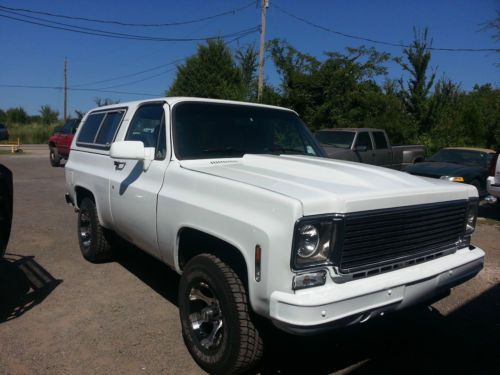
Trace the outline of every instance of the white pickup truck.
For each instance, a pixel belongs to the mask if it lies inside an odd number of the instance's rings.
[[[66,168],[67,199],[78,211],[78,236],[83,257],[94,263],[109,258],[113,247],[112,235],[116,234],[164,262],[180,274],[179,307],[184,340],[195,361],[206,371],[220,373],[241,372],[255,365],[262,355],[263,346],[258,316],[270,319],[278,328],[297,334],[309,334],[356,323],[419,303],[430,302],[445,295],[453,287],[476,275],[483,267],[484,251],[469,244],[477,216],[477,190],[471,186],[418,177],[384,168],[357,163],[328,159],[296,113],[288,109],[255,104],[204,99],[176,97],[126,103],[97,108],[86,115],[74,138]]]

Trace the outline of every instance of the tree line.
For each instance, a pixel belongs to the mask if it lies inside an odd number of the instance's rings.
[[[347,48],[343,51],[325,52],[323,57],[319,58],[300,51],[285,40],[274,39],[267,42],[267,56],[273,63],[280,83],[274,85],[265,81],[261,103],[290,107],[297,111],[312,131],[324,128],[355,127],[369,127],[386,129],[393,143],[422,143],[431,151],[448,146],[468,146],[494,148],[500,147],[500,90],[492,84],[475,85],[471,90],[465,90],[432,67],[432,42],[426,29],[422,31],[414,30],[414,39],[410,46],[402,50],[399,57],[367,47]],[[257,77],[258,53],[252,44],[232,50],[223,40],[213,39],[198,45],[197,52],[177,68],[176,77],[166,92],[166,96],[191,96],[257,102]],[[0,122],[10,124],[25,124],[60,125],[59,112],[44,104],[36,116],[31,116],[21,107],[0,110]],[[389,77],[387,64],[397,63],[405,73],[405,79]],[[112,99],[96,97],[93,102],[99,106],[120,102]],[[82,118],[84,111],[75,110],[75,117]]]
[[[386,129],[394,143],[418,143],[426,145],[431,151],[448,146],[468,146],[494,148],[500,147],[500,90],[491,84],[477,85],[468,91],[462,89],[459,84],[439,74],[431,65],[431,50],[432,42],[426,29],[422,31],[414,30],[414,39],[410,46],[402,50],[401,56],[395,56],[366,47],[348,48],[343,52],[325,52],[322,59],[303,53],[284,40],[275,39],[267,42],[267,53],[276,68],[280,83],[275,86],[266,81],[261,103],[290,107],[297,111],[312,131],[324,128],[353,127],[370,127]],[[197,52],[178,67],[176,77],[166,93],[169,96],[193,96],[248,101],[257,101],[257,52],[253,46],[247,46],[233,51],[221,40],[210,40],[197,47]],[[389,78],[387,65],[390,61],[400,65],[408,78]]]

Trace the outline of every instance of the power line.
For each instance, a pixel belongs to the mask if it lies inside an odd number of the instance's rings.
[[[157,74],[133,81],[120,84],[119,84],[101,88],[104,89],[109,89],[127,86],[130,85],[146,81],[160,76],[170,72],[176,69],[178,67],[174,67],[165,71],[158,73]]]
[[[149,96],[156,97],[162,96],[158,94],[146,93],[141,93],[129,92],[109,90],[100,89],[84,88],[79,88],[69,87],[66,89],[73,91],[99,92],[108,93],[127,95]],[[4,84],[0,84],[0,87],[13,88],[39,89],[45,89],[62,90],[65,88],[62,86],[53,86],[31,85],[24,85]]]
[[[291,13],[273,3],[272,6],[279,11],[284,14],[292,18],[315,28],[338,35],[348,38],[359,40],[375,44],[385,45],[390,46],[404,48],[411,48],[411,45],[400,43],[396,43],[378,40],[344,33],[315,23],[304,18]],[[428,47],[429,50],[437,51],[460,52],[499,52],[500,49],[492,48],[448,48]]]
[[[108,87],[100,88],[83,88],[75,86],[67,87],[67,90],[74,91],[97,92],[110,93],[128,95],[149,96],[156,97],[162,95],[147,93],[141,93],[129,92],[110,90],[112,88],[124,86],[144,81],[161,75],[176,69],[176,66],[161,73],[132,82],[127,83]],[[29,85],[0,84],[0,87],[13,88],[42,89],[46,89],[63,90],[64,86],[31,85]],[[171,65],[178,62],[186,60],[189,57],[174,60],[167,64],[161,66],[166,66]],[[243,35],[233,39],[224,43],[226,45],[231,43],[240,39],[247,35]],[[108,80],[101,80],[93,83],[101,83]],[[126,76],[132,76],[139,74],[140,73],[134,73]],[[145,70],[141,72],[151,71],[153,68]],[[158,67],[154,67],[155,70]],[[82,84],[77,86],[83,86]],[[123,75],[121,78],[125,77]],[[89,83],[84,85],[91,84]],[[252,32],[256,32],[256,30]]]
[[[167,23],[129,23],[120,21],[99,19],[65,15],[41,11],[36,11],[31,9],[21,8],[12,8],[4,6],[0,6],[0,8],[6,9],[11,11],[15,11],[48,16],[53,17],[98,23],[109,24],[114,24],[122,26],[143,27],[159,27],[176,26],[197,23],[217,18],[228,15],[235,14],[246,9],[255,4],[254,0],[240,7],[225,11],[224,12],[208,16],[184,21],[178,21]]]
[[[134,73],[126,75],[112,79],[98,81],[93,83],[94,84],[107,82],[112,80],[116,80],[129,77],[138,75],[142,73],[158,69],[160,67],[166,67],[175,64],[179,62],[184,61],[189,58],[189,56],[183,58],[177,59],[168,63],[142,71],[143,72]],[[106,87],[101,89],[108,89],[126,86],[146,81],[147,80],[155,78],[168,73],[176,69],[178,67],[176,66],[159,73],[133,81]],[[227,45],[239,40],[244,37],[256,32],[255,30],[244,35],[235,38],[228,41],[224,42],[224,45]],[[91,85],[91,83],[87,83],[89,84],[78,85],[72,87],[77,87]]]
[[[128,78],[153,71],[156,70],[172,65],[185,60],[185,58],[180,58],[175,60],[174,60],[165,64],[161,64],[141,71],[114,77],[112,78],[96,81],[81,84],[73,85],[73,87],[77,87],[86,86],[103,83],[109,82],[122,79],[124,78]]]
[[[0,13],[0,17],[49,28],[61,30],[83,34],[100,36],[109,38],[161,42],[182,42],[203,41],[209,39],[221,38],[222,39],[234,37],[259,30],[260,26],[256,26],[228,34],[216,36],[208,36],[196,38],[178,38],[156,37],[111,32],[103,30],[80,27],[62,23],[41,19],[34,17],[21,15],[25,17],[38,20],[36,22],[5,15]],[[56,26],[38,22],[39,21],[60,25],[63,26]],[[4,11],[0,9],[1,12],[14,13],[10,11]]]

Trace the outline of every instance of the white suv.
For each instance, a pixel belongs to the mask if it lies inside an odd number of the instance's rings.
[[[500,199],[500,164],[499,155],[497,151],[497,153],[492,161],[490,175],[487,180],[487,190],[489,194],[494,196]]]
[[[473,186],[423,178],[379,167],[324,158],[324,153],[295,112],[284,108],[228,101],[176,97],[120,104],[94,109],[86,115],[74,138],[66,169],[67,200],[78,209],[78,236],[83,256],[91,262],[109,258],[115,233],[167,264],[180,274],[179,306],[184,340],[194,359],[205,371],[223,373],[243,371],[255,365],[263,354],[263,343],[255,315],[270,319],[278,328],[294,333],[309,334],[364,321],[384,313],[442,297],[453,287],[476,275],[483,266],[484,251],[469,244],[476,222],[478,192]]]

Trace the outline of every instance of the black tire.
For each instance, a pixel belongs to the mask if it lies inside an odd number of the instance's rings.
[[[97,263],[109,260],[112,255],[112,251],[110,243],[110,239],[111,233],[100,225],[96,207],[94,201],[86,196],[82,201],[79,208],[77,230],[78,228],[78,234],[80,249],[84,258],[90,262]]]
[[[12,172],[4,166],[0,164],[0,258],[4,256],[10,236],[13,210],[13,183]]]
[[[195,257],[187,263],[180,281],[179,290],[179,307],[184,341],[193,358],[201,368],[210,373],[220,374],[239,373],[247,371],[256,365],[262,357],[263,351],[262,339],[252,320],[246,292],[242,282],[233,269],[214,255],[203,254]],[[198,313],[195,322],[189,319]]]
[[[50,147],[50,152],[49,157],[51,166],[56,167],[60,166],[61,157],[60,156],[56,148],[54,147]]]

